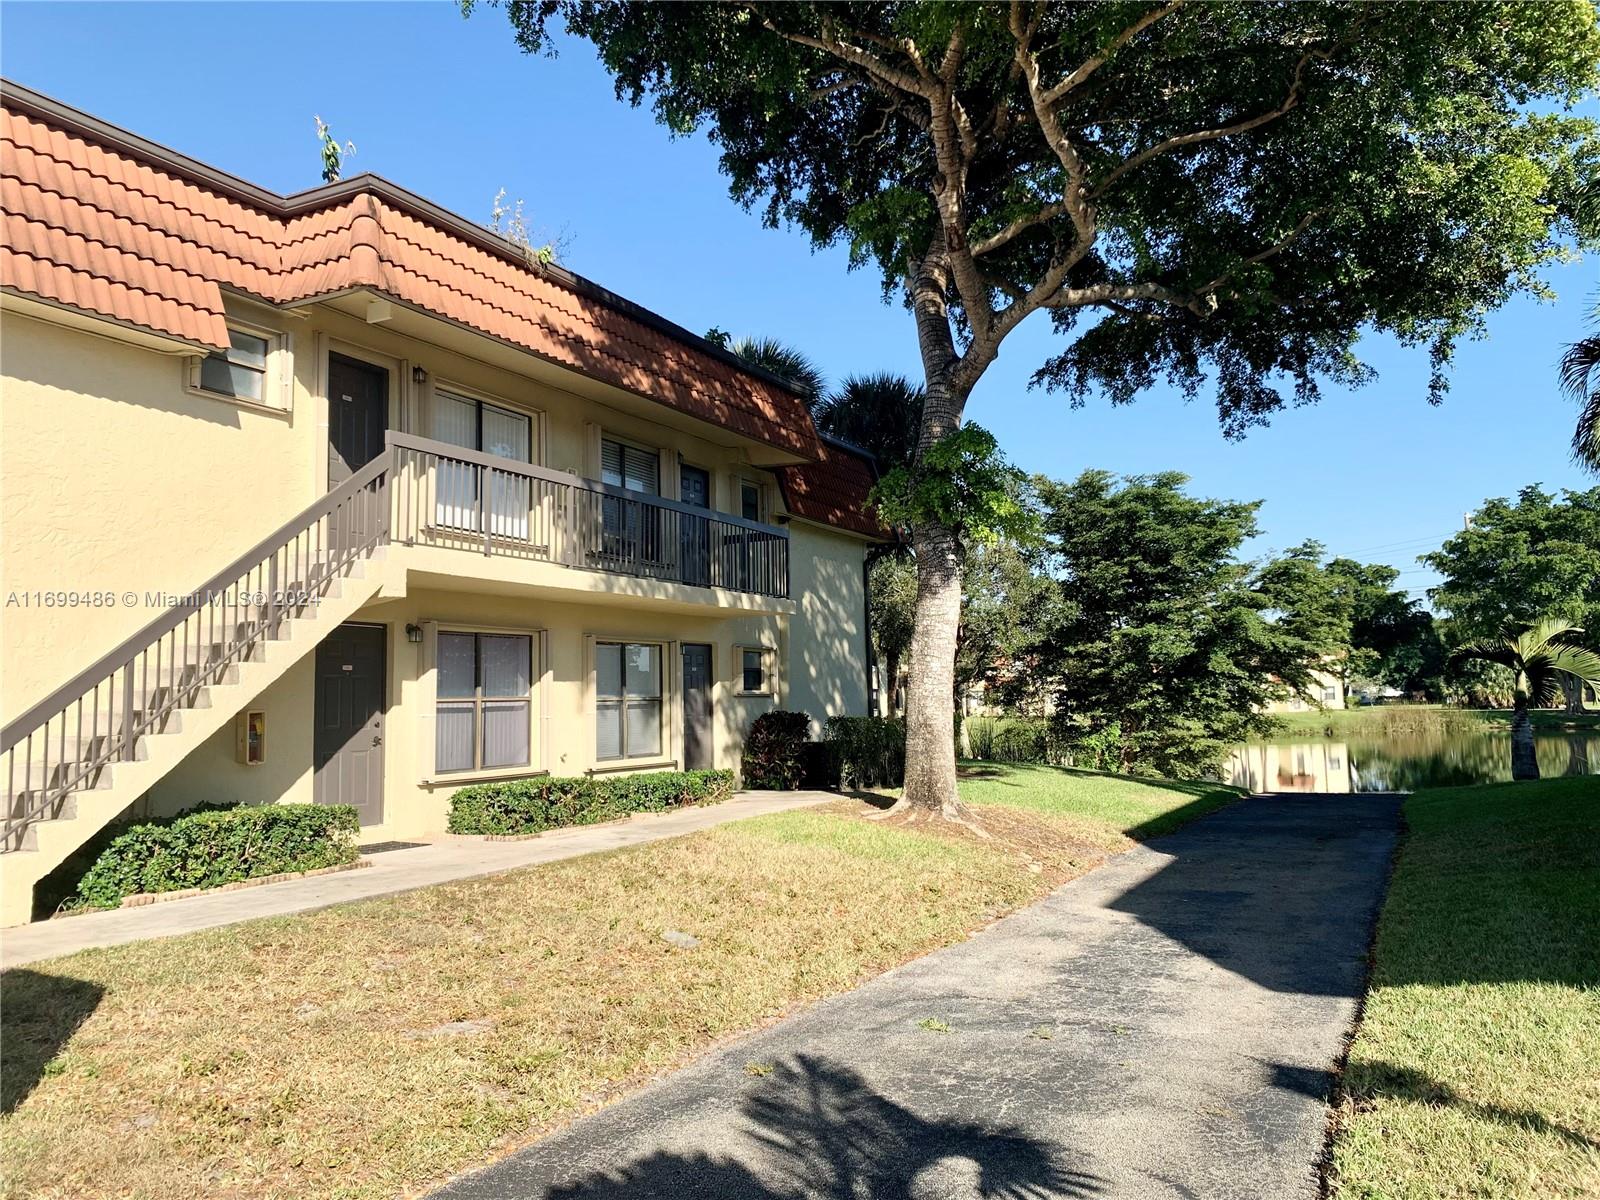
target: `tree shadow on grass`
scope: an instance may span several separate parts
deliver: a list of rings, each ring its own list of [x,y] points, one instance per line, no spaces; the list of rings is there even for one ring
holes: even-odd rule
[[[805,1198],[912,1200],[971,1195],[1006,1200],[1065,1200],[1102,1194],[1102,1180],[1066,1164],[1058,1148],[1011,1127],[925,1118],[879,1094],[856,1072],[827,1060],[801,1055],[755,1083],[739,1109],[746,1126],[728,1153],[659,1151],[623,1166],[561,1183],[543,1192],[519,1193],[499,1190],[467,1194],[539,1195],[551,1200],[633,1200],[699,1197],[727,1200],[801,1200]]]
[[[99,1004],[105,990],[100,985],[71,977],[51,975],[15,967],[0,974],[0,1063],[0,1113],[10,1114],[29,1096],[49,1066]]]
[[[1381,1100],[1391,1099],[1439,1108],[1453,1108],[1471,1116],[1542,1135],[1554,1136],[1581,1150],[1600,1151],[1600,1140],[1552,1121],[1541,1113],[1528,1109],[1515,1109],[1480,1102],[1464,1097],[1451,1086],[1417,1070],[1384,1061],[1352,1061],[1347,1070],[1344,1082],[1346,1094],[1358,1109]]]

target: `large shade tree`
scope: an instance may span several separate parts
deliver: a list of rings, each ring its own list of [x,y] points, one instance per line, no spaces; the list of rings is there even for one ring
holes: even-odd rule
[[[1354,348],[1365,331],[1385,331],[1432,354],[1437,397],[1456,341],[1517,290],[1539,288],[1537,269],[1561,249],[1589,126],[1552,110],[1593,87],[1600,42],[1589,1],[1425,4],[1108,1],[1081,3],[614,3],[595,0],[515,0],[507,5],[518,43],[529,53],[551,49],[557,26],[594,44],[624,100],[649,103],[674,134],[708,128],[735,198],[829,246],[841,242],[909,307],[926,390],[910,499],[948,493],[946,473],[972,456],[929,452],[960,426],[970,395],[1013,331],[1033,314],[1048,313],[1063,341],[1037,377],[1079,399],[1096,389],[1123,403],[1165,377],[1186,395],[1213,394],[1224,431],[1236,435],[1286,403],[1313,402],[1327,382],[1348,386],[1369,377]],[[943,505],[909,506],[920,581],[908,708],[907,802],[956,812],[952,706],[963,539]]]

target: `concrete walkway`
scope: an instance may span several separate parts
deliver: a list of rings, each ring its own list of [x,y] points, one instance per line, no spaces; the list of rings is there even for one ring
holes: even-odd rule
[[[639,816],[606,825],[559,830],[524,841],[492,842],[469,838],[448,838],[368,855],[371,867],[137,907],[76,915],[0,931],[0,968],[8,968],[85,949],[177,935],[258,918],[305,912],[352,901],[404,892],[431,885],[670,838],[749,817],[839,799],[835,795],[817,792],[745,792],[722,804]]]
[[[1248,799],[1116,859],[958,946],[925,957],[720,1051],[482,1172],[460,1178],[439,1193],[440,1200],[689,1200],[953,1200],[1094,1197],[1161,1200],[1314,1200],[1331,1076],[1364,984],[1365,958],[1398,828],[1398,797],[1330,796]]]

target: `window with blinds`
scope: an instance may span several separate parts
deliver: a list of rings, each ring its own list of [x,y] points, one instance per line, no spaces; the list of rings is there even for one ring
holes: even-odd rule
[[[437,640],[436,689],[436,772],[444,773],[531,765],[532,636],[440,631]]]
[[[489,473],[479,463],[442,461],[438,465],[436,518],[440,524],[463,529],[479,529],[478,516],[481,495],[491,534],[523,541],[528,537],[531,490],[527,478],[504,472]],[[435,440],[523,463],[531,462],[532,422],[531,416],[442,390],[435,393],[432,405],[432,434]],[[490,479],[485,495],[485,477]]]
[[[660,496],[660,456],[657,451],[645,449],[604,437],[601,443],[601,482],[654,496]]]
[[[662,753],[663,697],[662,650],[660,644],[599,642],[595,647],[596,685],[596,759],[602,761],[658,756]]]
[[[661,509],[646,502],[606,495],[602,501],[604,536],[603,552],[607,558],[626,563],[657,562],[661,557]],[[658,451],[635,446],[609,438],[601,438],[601,479],[603,483],[652,497],[660,495],[660,456]]]

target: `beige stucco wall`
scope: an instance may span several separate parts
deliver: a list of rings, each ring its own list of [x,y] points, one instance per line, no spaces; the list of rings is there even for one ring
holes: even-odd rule
[[[288,411],[262,411],[188,389],[189,360],[7,311],[0,317],[0,600],[18,599],[0,611],[0,710],[13,715],[47,694],[163,612],[149,593],[186,594],[325,493],[327,482],[326,358],[331,351],[370,361],[390,371],[390,427],[430,437],[432,393],[446,387],[525,412],[534,419],[536,464],[597,477],[600,431],[662,448],[662,492],[676,496],[679,461],[710,471],[715,509],[736,511],[740,477],[764,478],[771,510],[778,510],[779,492],[768,476],[748,465],[748,452],[648,418],[654,405],[617,393],[615,407],[568,389],[593,385],[521,354],[526,375],[487,360],[505,360],[506,349],[436,321],[425,339],[323,307],[290,316],[236,300],[229,314],[284,337]],[[113,603],[66,608],[27,602],[34,592],[110,595]]]
[[[546,363],[511,371],[505,350],[441,326],[434,341],[323,308],[298,317],[249,308],[238,315],[285,335],[288,411],[266,412],[188,389],[188,359],[9,312],[0,317],[0,600],[40,591],[113,594],[106,606],[46,607],[18,602],[0,611],[0,703],[8,720],[161,613],[147,593],[185,594],[325,493],[327,452],[326,361],[331,350],[368,359],[390,370],[390,426],[429,437],[431,393],[443,385],[527,412],[535,418],[537,463],[596,476],[600,430],[663,448],[663,492],[675,493],[679,460],[711,471],[716,509],[736,510],[739,478],[760,477],[744,448],[649,418],[649,405],[603,402],[564,386]],[[735,599],[689,606],[680,586],[448,552],[448,566],[419,549],[391,546],[388,562],[403,582],[389,597],[374,602],[355,619],[386,625],[389,642],[384,823],[365,834],[373,840],[442,831],[448,795],[461,781],[432,779],[432,645],[407,642],[407,623],[539,631],[545,670],[537,694],[536,770],[577,775],[595,767],[590,639],[622,637],[667,642],[669,744],[655,767],[681,764],[680,643],[713,645],[715,764],[736,769],[745,732],[758,714],[779,705],[825,716],[866,711],[861,540],[797,522],[791,529],[792,614],[743,612]],[[232,727],[197,748],[140,803],[146,812],[163,813],[204,801],[311,801],[315,655],[308,655],[247,706],[267,712],[268,762],[253,768],[236,763]],[[739,649],[770,647],[777,674],[776,695],[739,695]],[[779,506],[778,488],[766,476],[770,505]],[[564,589],[579,585],[599,588],[598,596]]]
[[[868,702],[863,568],[865,545],[860,539],[799,522],[791,526],[791,594],[799,609],[792,620],[789,649],[787,706],[812,715],[815,734],[820,734],[822,722],[834,715],[866,715]]]
[[[535,689],[533,767],[557,775],[578,775],[594,770],[677,768],[681,763],[681,643],[709,643],[713,648],[714,765],[737,770],[744,735],[757,715],[787,701],[781,669],[776,695],[753,697],[739,695],[737,648],[765,644],[781,655],[788,617],[772,615],[726,617],[717,609],[698,616],[604,604],[572,604],[459,591],[416,590],[400,598],[375,602],[354,619],[385,626],[388,640],[388,709],[385,719],[385,821],[363,832],[364,838],[403,837],[442,831],[449,794],[465,780],[433,773],[434,685],[431,635],[437,627],[523,632],[537,635],[544,670]],[[268,761],[255,767],[237,764],[233,729],[223,730],[189,756],[151,795],[150,812],[167,813],[204,801],[311,801],[314,656],[308,656],[248,707],[266,712]],[[620,767],[596,762],[591,641],[596,638],[663,642],[666,669],[663,755]],[[430,634],[422,644],[406,640],[406,624],[420,625]]]
[[[162,612],[146,593],[189,591],[313,500],[315,491],[312,421],[302,395],[293,413],[275,415],[204,397],[186,390],[186,360],[5,312],[0,317],[0,601],[0,706],[11,715],[53,690]],[[34,593],[102,593],[111,603],[73,606],[42,604]]]

